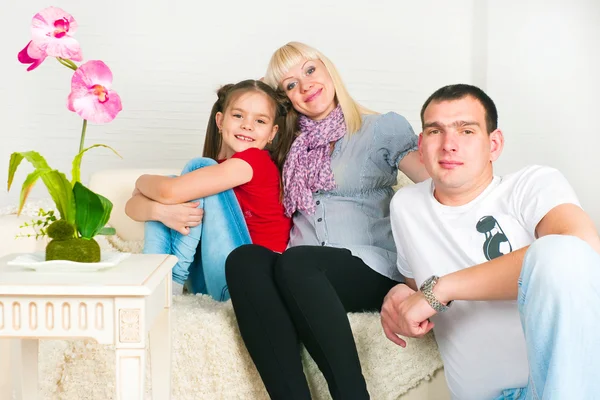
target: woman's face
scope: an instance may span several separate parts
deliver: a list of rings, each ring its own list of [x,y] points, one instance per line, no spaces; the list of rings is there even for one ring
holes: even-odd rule
[[[320,120],[324,118],[336,107],[335,94],[335,89],[331,77],[324,64],[319,60],[304,60],[293,67],[289,70],[280,83],[283,89],[292,103],[294,108],[300,113],[314,120]]]

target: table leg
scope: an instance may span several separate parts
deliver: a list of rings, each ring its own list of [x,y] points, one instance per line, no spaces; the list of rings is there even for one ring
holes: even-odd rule
[[[38,363],[39,339],[22,339],[15,341],[18,346],[13,346],[13,361],[11,365],[13,372],[19,379],[19,383],[16,387],[16,398],[25,400],[38,399]]]
[[[13,391],[13,375],[11,372],[11,348],[13,343],[13,339],[0,339],[0,399],[12,399]]]
[[[171,317],[170,308],[165,308],[157,318],[154,325],[150,331],[150,351],[151,367],[152,389],[152,396],[153,400],[162,400],[171,398],[171,370],[172,358],[171,335]]]
[[[115,352],[116,354],[116,400],[143,400],[145,388],[145,360],[146,354],[144,348],[117,348]]]

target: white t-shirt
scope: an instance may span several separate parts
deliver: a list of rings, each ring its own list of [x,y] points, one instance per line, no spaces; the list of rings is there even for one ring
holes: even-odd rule
[[[531,244],[535,238],[535,229],[540,220],[555,206],[566,203],[580,205],[574,191],[561,173],[549,167],[531,166],[504,177],[494,176],[492,183],[476,199],[465,205],[454,207],[442,205],[433,197],[433,184],[431,180],[405,187],[398,191],[391,202],[391,223],[398,254],[397,267],[404,276],[415,279],[418,286],[431,275],[442,276],[486,261]],[[433,317],[435,335],[444,364],[447,382],[453,399],[468,400],[483,400],[496,398],[505,389],[523,387],[527,384],[528,366],[525,341],[516,301],[455,301],[448,311]]]

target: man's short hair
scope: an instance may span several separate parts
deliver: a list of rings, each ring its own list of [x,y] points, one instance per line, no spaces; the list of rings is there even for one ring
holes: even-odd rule
[[[478,100],[485,110],[485,118],[488,135],[489,134],[497,129],[498,117],[496,106],[490,97],[482,90],[476,86],[465,84],[454,84],[445,86],[435,91],[426,101],[422,107],[420,115],[423,129],[424,125],[424,113],[429,104],[433,102],[437,102],[457,100],[470,96]]]

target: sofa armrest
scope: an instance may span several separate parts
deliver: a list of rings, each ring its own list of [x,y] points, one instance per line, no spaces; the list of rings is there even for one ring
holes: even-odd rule
[[[144,227],[142,223],[134,221],[125,214],[125,205],[131,196],[138,177],[144,174],[171,175],[178,175],[180,171],[172,169],[116,169],[112,170],[105,170],[94,173],[91,177],[88,187],[95,192],[109,199],[113,204],[113,209],[109,220],[109,224],[116,229],[117,234],[123,241],[139,241],[143,240]]]
[[[15,214],[9,214],[7,215],[0,215],[0,257],[12,253],[27,253],[39,251],[44,251],[47,241],[43,239],[36,240],[34,236],[30,237],[26,237],[16,238],[16,235],[29,234],[35,235],[35,231],[29,228],[25,229],[18,228],[25,223],[31,221],[34,217],[24,215],[18,216]]]

